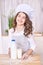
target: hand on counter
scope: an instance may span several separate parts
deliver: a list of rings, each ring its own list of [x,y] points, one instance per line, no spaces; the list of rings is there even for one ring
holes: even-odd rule
[[[21,59],[24,60],[22,59],[26,59],[32,54],[33,50],[31,49],[28,50],[28,51],[23,54]]]
[[[26,53],[24,53],[21,59],[24,60],[22,59],[27,59],[28,58],[28,54]]]

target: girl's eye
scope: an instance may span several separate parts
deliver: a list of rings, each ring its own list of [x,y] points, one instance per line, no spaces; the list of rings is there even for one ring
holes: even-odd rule
[[[20,17],[20,15],[17,16]]]

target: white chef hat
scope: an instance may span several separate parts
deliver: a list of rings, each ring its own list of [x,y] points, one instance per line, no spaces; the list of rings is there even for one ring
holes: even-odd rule
[[[31,20],[33,18],[34,12],[32,8],[27,4],[19,4],[15,10],[15,15],[19,12],[25,12],[30,18]]]

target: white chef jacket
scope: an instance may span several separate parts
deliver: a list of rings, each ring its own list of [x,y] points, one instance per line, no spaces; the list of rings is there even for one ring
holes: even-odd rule
[[[9,31],[9,48],[11,44],[11,40],[13,39],[17,42],[16,43],[17,48],[20,48],[24,51],[22,52],[26,52],[28,49],[32,49],[34,51],[36,47],[35,40],[34,42],[33,35],[30,34],[29,37],[26,37],[23,33],[25,32],[23,30],[19,32],[14,32],[14,29],[12,27]]]

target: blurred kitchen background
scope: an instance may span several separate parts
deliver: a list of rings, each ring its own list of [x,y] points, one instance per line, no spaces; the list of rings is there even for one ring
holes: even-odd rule
[[[34,10],[34,18],[32,19],[33,23],[34,31],[33,32],[35,40],[37,47],[35,53],[40,54],[42,65],[43,65],[43,0],[0,0],[0,54],[7,54],[8,52],[8,48],[9,44],[8,37],[9,23],[9,17],[13,17],[11,16],[15,15],[15,8],[19,5],[17,4],[25,3],[30,5]]]

